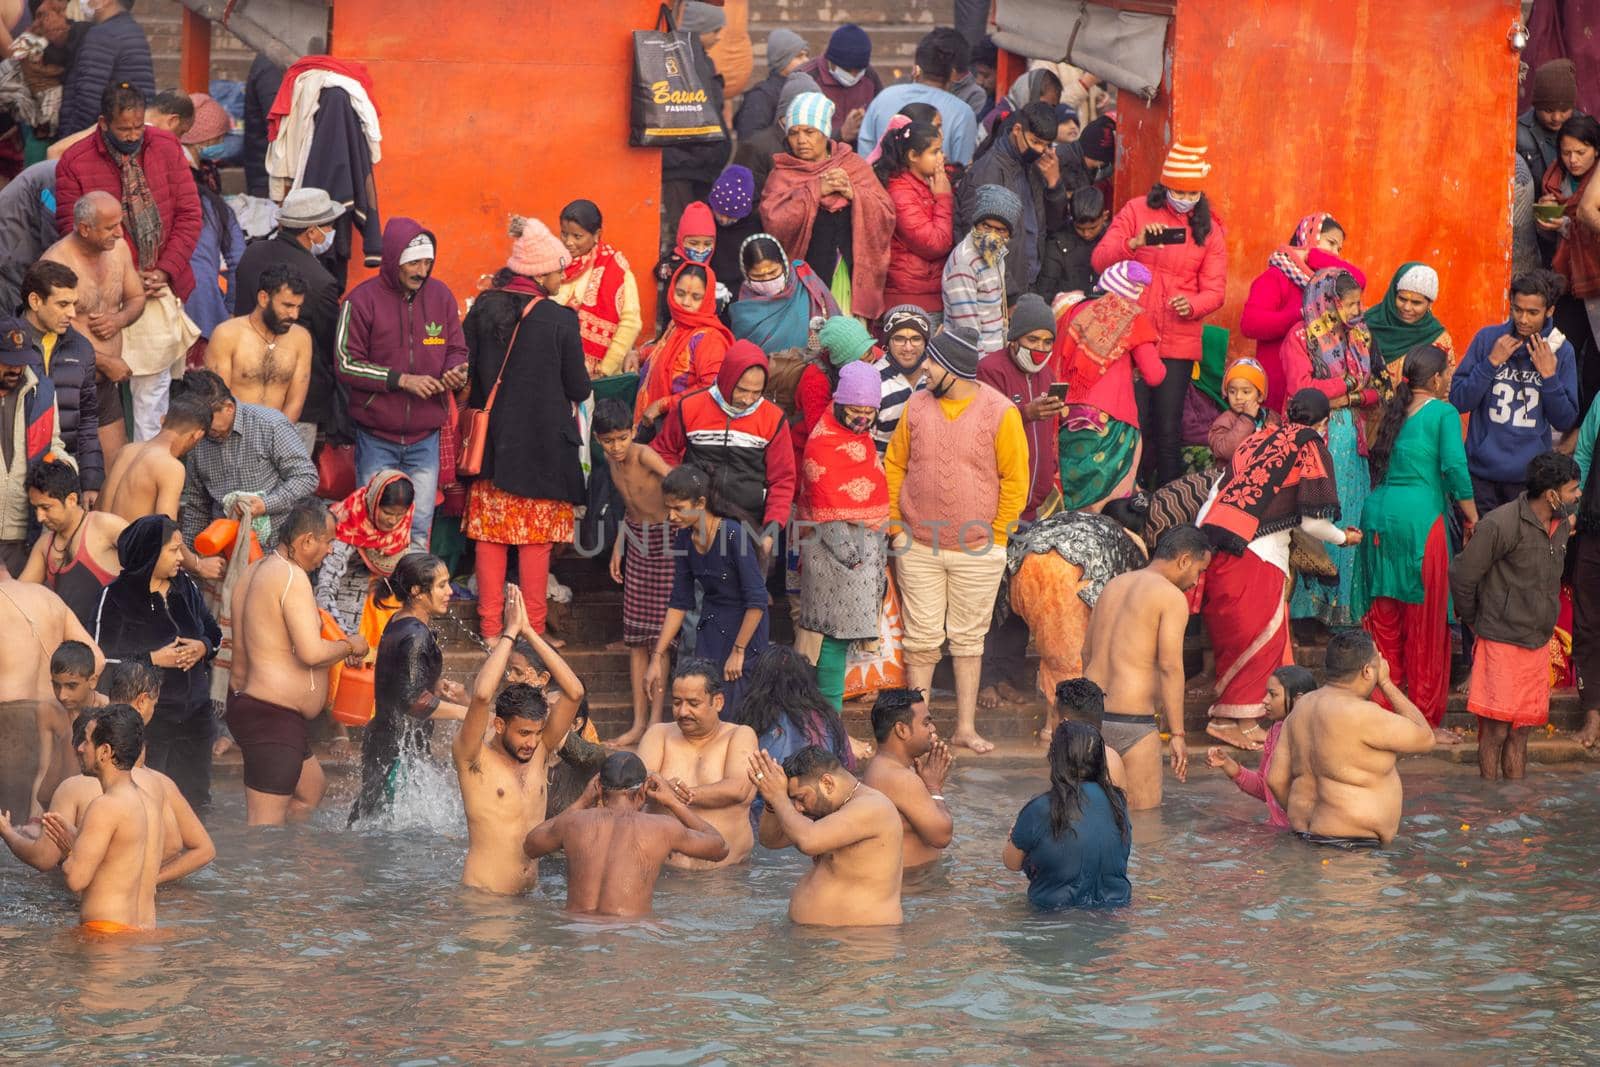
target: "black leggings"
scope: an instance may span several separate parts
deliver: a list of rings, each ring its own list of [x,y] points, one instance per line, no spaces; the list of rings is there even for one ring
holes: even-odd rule
[[[1152,387],[1140,382],[1136,390],[1143,446],[1140,470],[1148,489],[1152,492],[1181,476],[1184,471],[1182,455],[1182,418],[1188,384],[1192,377],[1194,361],[1162,358],[1167,373],[1160,385]]]

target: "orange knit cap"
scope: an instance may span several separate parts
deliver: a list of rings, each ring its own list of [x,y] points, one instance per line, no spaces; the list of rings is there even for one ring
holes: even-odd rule
[[[1201,189],[1203,180],[1210,174],[1212,166],[1204,160],[1208,148],[1204,141],[1180,137],[1175,141],[1164,162],[1161,178],[1162,185],[1186,191]]]
[[[1246,357],[1235,360],[1229,364],[1225,372],[1222,383],[1224,390],[1232,380],[1244,380],[1255,386],[1264,400],[1268,394],[1267,379],[1263,367],[1257,360]]]

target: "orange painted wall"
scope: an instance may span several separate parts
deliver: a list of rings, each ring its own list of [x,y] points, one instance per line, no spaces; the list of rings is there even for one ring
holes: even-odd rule
[[[1509,220],[1517,57],[1505,42],[1518,0],[1453,0],[1449,3],[1381,3],[1376,0],[1179,0],[1171,47],[1170,89],[1149,106],[1122,96],[1117,194],[1119,202],[1148,190],[1174,133],[1206,137],[1214,169],[1206,188],[1225,224],[1229,257],[1228,304],[1212,321],[1234,330],[1250,283],[1303,214],[1329,210],[1347,226],[1346,257],[1368,273],[1367,303],[1377,302],[1398,264],[1415,258],[1433,264],[1441,275],[1441,297],[1435,309],[1462,350],[1475,329],[1504,317],[1510,268]],[[1254,344],[1235,333],[1234,352],[1248,355]]]
[[[658,0],[607,0],[575,7],[542,0],[504,0],[482,5],[442,5],[433,0],[333,0],[332,55],[366,62],[373,76],[384,128],[383,159],[376,169],[381,215],[414,217],[435,231],[441,246],[436,272],[463,303],[475,293],[478,277],[503,265],[510,248],[505,219],[512,213],[536,216],[557,230],[559,209],[575,198],[590,198],[602,209],[605,238],[622,250],[639,278],[646,323],[653,322],[654,287],[647,280],[657,254],[661,150],[628,148],[632,31],[653,25]],[[364,275],[352,268],[352,284]]]

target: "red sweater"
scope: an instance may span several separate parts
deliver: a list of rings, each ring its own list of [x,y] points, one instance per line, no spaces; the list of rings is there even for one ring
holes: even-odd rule
[[[1188,216],[1172,211],[1165,203],[1151,208],[1143,196],[1126,202],[1091,255],[1091,263],[1097,275],[1121,260],[1134,259],[1149,268],[1154,278],[1139,300],[1160,336],[1158,346],[1162,359],[1198,361],[1201,357],[1204,319],[1221,308],[1225,299],[1226,259],[1222,221],[1213,208],[1212,227],[1203,246],[1194,244]],[[1152,224],[1185,229],[1185,240],[1182,244],[1149,246],[1131,250],[1127,243]],[[1169,304],[1177,296],[1187,297],[1193,313],[1183,318]]]
[[[932,312],[943,312],[941,285],[944,265],[955,243],[953,229],[954,193],[934,194],[926,182],[906,171],[889,180],[886,187],[894,207],[896,218],[884,291],[885,308],[910,303]]]
[[[1293,328],[1301,323],[1304,291],[1277,268],[1271,265],[1253,281],[1241,313],[1240,330],[1244,336],[1256,341],[1256,358],[1262,365],[1268,381],[1267,406],[1275,410],[1282,407],[1284,399],[1284,373],[1280,352],[1284,339]],[[1315,271],[1334,268],[1347,270],[1364,289],[1367,279],[1357,267],[1319,248],[1307,251],[1306,262]]]

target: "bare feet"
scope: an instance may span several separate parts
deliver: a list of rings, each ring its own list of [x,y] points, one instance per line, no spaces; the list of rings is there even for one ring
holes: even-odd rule
[[[994,745],[974,732],[958,732],[949,740],[952,746],[964,747],[977,754],[986,754],[994,750]]]
[[[849,742],[853,754],[857,761],[869,760],[874,754],[875,748],[874,743],[851,736]]]
[[[228,752],[234,745],[233,739],[227,735],[222,735],[215,740],[213,746],[213,758],[219,758]]]
[[[977,698],[977,707],[982,710],[994,710],[1002,704],[1002,698],[996,686],[991,685],[982,687],[979,691]]]
[[[634,746],[640,741],[646,728],[644,725],[635,725],[606,744],[616,748],[625,748]]]
[[[1261,745],[1251,741],[1246,737],[1236,721],[1214,718],[1207,721],[1206,732],[1209,736],[1225,744],[1238,749],[1249,751],[1259,750]]]
[[[1600,710],[1592,709],[1586,712],[1585,723],[1576,736],[1576,740],[1585,748],[1593,748],[1600,743]]]
[[[1009,681],[1002,681],[997,688],[1000,696],[1004,702],[1012,704],[1026,704],[1034,701],[1034,694],[1022,690],[1014,686]]]
[[[1436,744],[1450,746],[1462,744],[1464,739],[1458,732],[1437,726],[1433,731]]]

